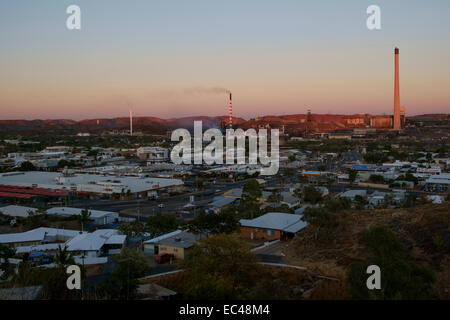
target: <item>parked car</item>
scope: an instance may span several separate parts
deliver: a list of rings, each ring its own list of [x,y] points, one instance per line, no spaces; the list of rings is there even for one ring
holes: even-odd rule
[[[167,262],[172,260],[170,259],[174,259],[174,255],[173,254],[165,253],[161,253],[155,256],[155,262],[160,263],[162,263]]]

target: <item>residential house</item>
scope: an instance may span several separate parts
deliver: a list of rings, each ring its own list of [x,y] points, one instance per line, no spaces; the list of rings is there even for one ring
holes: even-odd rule
[[[240,219],[240,234],[242,238],[256,239],[275,240],[279,239],[281,240],[292,237],[299,231],[305,227],[307,223],[301,220],[301,216],[287,213],[272,212],[263,215],[254,219]]]
[[[191,232],[184,231],[178,232],[176,231],[169,234],[153,239],[144,242],[144,251],[151,253],[152,249],[154,254],[159,254],[166,253],[173,254],[175,258],[181,260],[185,259],[188,255],[190,250],[197,241],[204,237],[204,235],[189,233]]]
[[[366,197],[367,193],[367,191],[365,190],[348,190],[346,191],[341,193],[336,196],[339,198],[346,198],[352,201],[354,200],[356,196]]]
[[[18,233],[0,234],[0,243],[8,246],[12,248],[23,246],[29,246],[45,244],[52,243],[63,243],[68,240],[73,238],[80,234],[80,231],[41,227],[26,232]]]

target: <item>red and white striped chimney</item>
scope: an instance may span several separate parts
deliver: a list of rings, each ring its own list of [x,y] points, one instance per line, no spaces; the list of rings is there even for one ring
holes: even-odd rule
[[[231,129],[232,127],[232,95],[230,91],[229,96],[229,119],[228,124]]]

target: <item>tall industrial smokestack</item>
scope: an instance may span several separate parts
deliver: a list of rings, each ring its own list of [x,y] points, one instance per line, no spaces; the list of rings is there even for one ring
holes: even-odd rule
[[[393,129],[396,130],[400,130],[401,128],[400,106],[400,99],[399,78],[399,49],[395,47],[395,74],[394,95],[394,120]]]
[[[229,96],[229,119],[228,124],[231,129],[232,127],[232,94],[230,91]]]
[[[130,116],[130,134],[132,137],[133,133],[133,120],[132,115],[132,111],[131,108],[129,112]]]

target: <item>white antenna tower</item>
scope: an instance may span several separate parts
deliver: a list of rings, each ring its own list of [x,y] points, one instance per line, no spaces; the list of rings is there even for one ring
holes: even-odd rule
[[[132,111],[130,108],[129,112],[130,116],[130,134],[132,137],[133,133],[133,120],[132,115]]]

